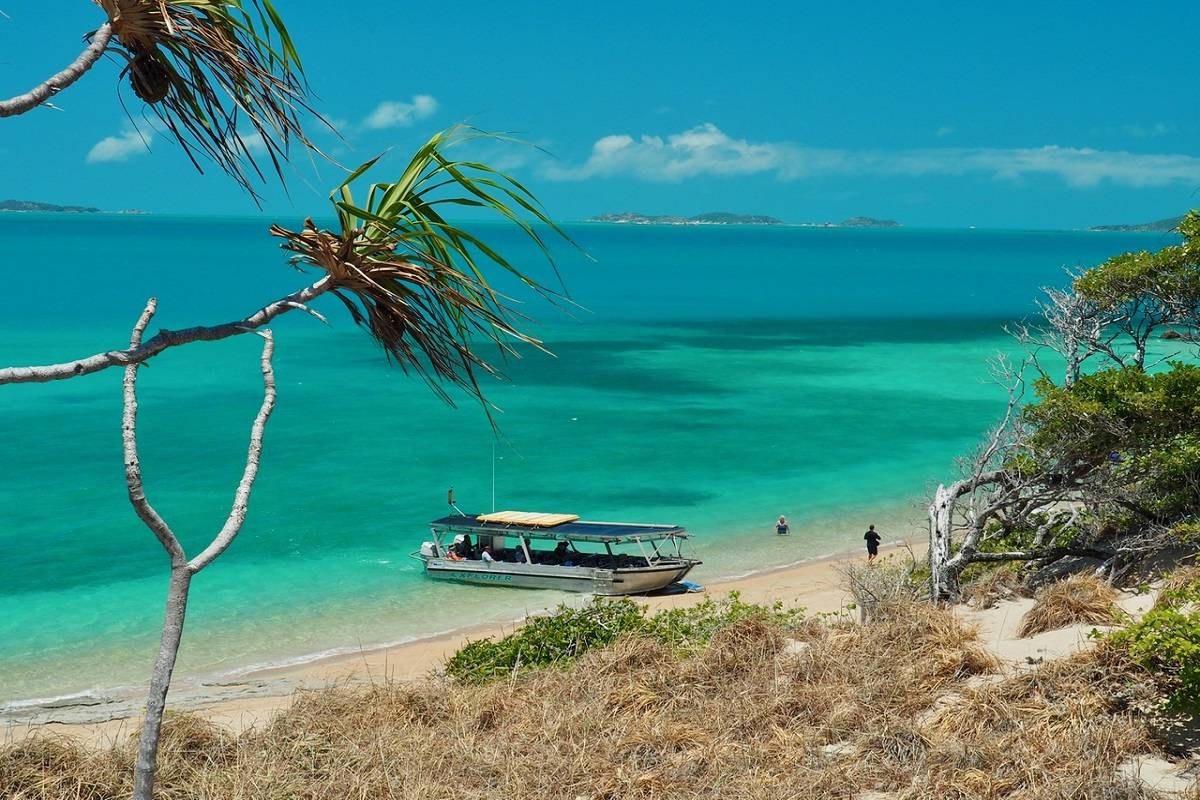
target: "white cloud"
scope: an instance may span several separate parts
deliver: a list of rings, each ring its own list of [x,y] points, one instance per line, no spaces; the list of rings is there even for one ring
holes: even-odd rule
[[[1133,124],[1127,125],[1122,129],[1124,133],[1135,138],[1142,139],[1153,138],[1173,134],[1178,132],[1178,127],[1173,124],[1161,122],[1156,122],[1147,126]]]
[[[1104,182],[1136,187],[1161,186],[1177,182],[1200,182],[1200,158],[1179,154],[1147,154],[1052,146],[1016,149],[978,148],[934,149],[898,153],[885,160],[891,172],[910,175],[988,173],[999,179],[1016,179],[1029,175],[1053,175],[1076,187],[1092,187]]]
[[[586,162],[573,166],[550,165],[544,170],[548,178],[560,180],[581,180],[595,177],[628,176],[656,182],[678,182],[691,177],[771,174],[784,181],[823,175],[901,175],[908,176],[984,174],[999,179],[1015,179],[1035,175],[1052,175],[1075,187],[1091,187],[1105,181],[1128,186],[1160,186],[1178,182],[1200,182],[1200,158],[1179,154],[1148,154],[1054,146],[1030,148],[932,148],[894,151],[809,148],[786,142],[756,142],[732,138],[710,123],[663,138],[646,134],[637,139],[625,134],[608,135],[596,141]]]
[[[238,135],[243,145],[247,151],[253,155],[265,155],[267,152],[267,147],[260,133],[257,132],[249,134],[243,135]]]
[[[125,161],[131,157],[149,151],[149,146],[153,139],[152,133],[144,133],[131,129],[127,129],[118,135],[106,137],[95,144],[89,151],[86,157],[86,163],[114,162]]]
[[[436,99],[429,95],[414,95],[409,102],[393,101],[383,101],[368,115],[362,124],[369,129],[379,129],[411,126],[415,121],[429,117],[437,111],[438,103]]]
[[[605,136],[594,143],[589,160],[576,167],[549,167],[549,176],[565,180],[576,180],[599,176],[630,174],[646,180],[673,182],[700,175],[741,175],[778,170],[786,159],[779,145],[754,143],[733,139],[709,122],[692,129],[663,138],[643,134],[638,140],[623,134]]]

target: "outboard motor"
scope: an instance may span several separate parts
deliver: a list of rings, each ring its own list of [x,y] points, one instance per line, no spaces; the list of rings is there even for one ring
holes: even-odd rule
[[[421,544],[420,551],[420,556],[425,559],[429,559],[437,557],[435,542],[426,541]]]

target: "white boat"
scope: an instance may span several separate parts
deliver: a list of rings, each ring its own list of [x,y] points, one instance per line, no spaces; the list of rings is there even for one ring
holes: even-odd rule
[[[700,561],[686,557],[682,549],[689,536],[684,527],[667,525],[583,521],[574,515],[506,511],[482,515],[453,514],[430,522],[432,541],[425,542],[414,556],[423,562],[426,575],[435,579],[494,586],[553,589],[607,595],[639,594],[659,590],[681,581]]]

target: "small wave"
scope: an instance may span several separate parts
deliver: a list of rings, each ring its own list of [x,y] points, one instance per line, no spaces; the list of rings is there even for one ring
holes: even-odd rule
[[[474,626],[464,626],[423,634],[418,634],[378,643],[355,645],[344,645],[302,655],[279,659],[257,662],[218,673],[220,678],[237,678],[260,672],[287,669],[306,665],[328,659],[363,653],[371,653],[421,641],[429,640],[463,631]],[[524,616],[513,621],[522,621]]]
[[[12,700],[0,703],[0,712],[6,712],[34,708],[50,708],[81,705],[99,705],[112,701],[111,697],[96,690],[91,689],[59,695]]]

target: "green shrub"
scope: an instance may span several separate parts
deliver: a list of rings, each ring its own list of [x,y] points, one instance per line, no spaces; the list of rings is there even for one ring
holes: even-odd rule
[[[481,684],[528,669],[568,664],[589,650],[610,645],[623,635],[647,636],[683,652],[695,651],[708,643],[716,632],[739,620],[754,619],[786,627],[795,626],[803,617],[803,609],[785,609],[778,603],[771,607],[742,602],[736,592],[718,602],[708,598],[696,605],[663,610],[648,616],[644,607],[629,598],[610,599],[598,598],[578,609],[562,605],[552,614],[530,618],[517,631],[498,639],[489,637],[468,643],[447,660],[446,669],[450,676],[465,683]]]
[[[1185,585],[1166,589],[1155,606],[1138,621],[1112,635],[1112,640],[1127,649],[1133,659],[1157,675],[1170,689],[1169,706],[1174,709],[1200,711],[1200,604],[1200,581],[1193,581]]]

